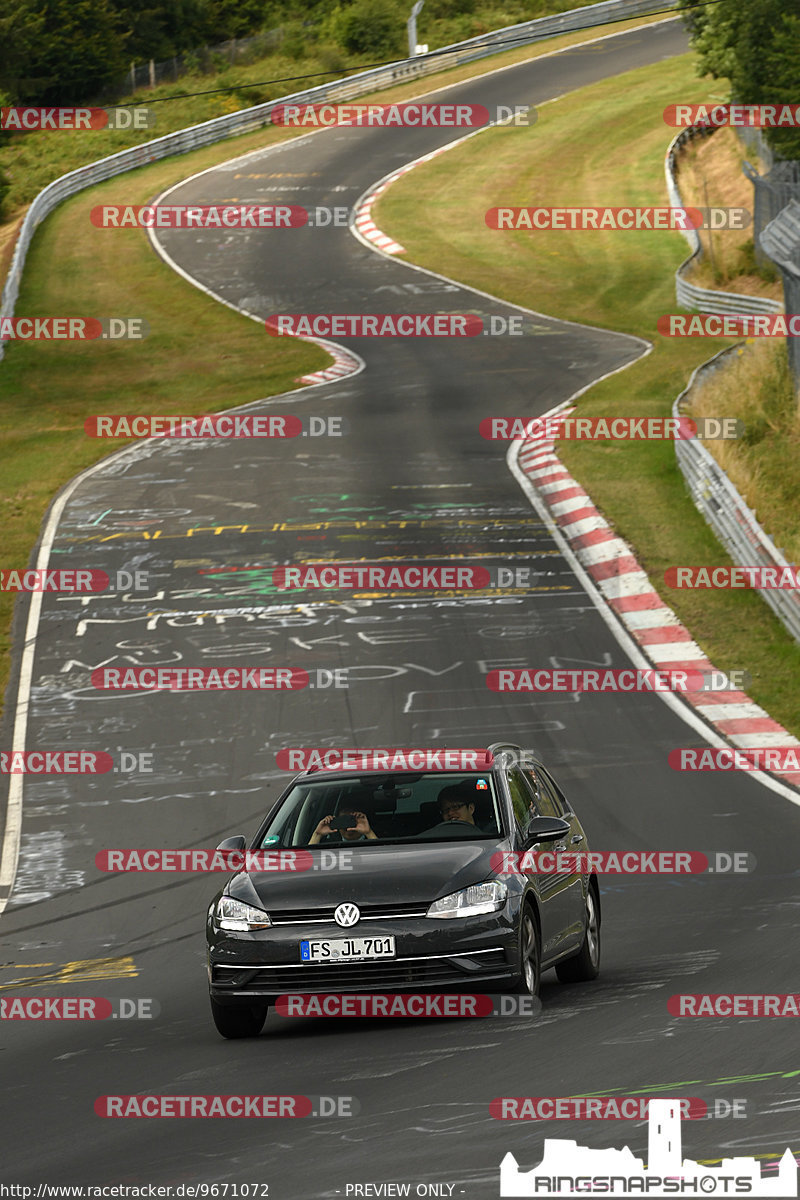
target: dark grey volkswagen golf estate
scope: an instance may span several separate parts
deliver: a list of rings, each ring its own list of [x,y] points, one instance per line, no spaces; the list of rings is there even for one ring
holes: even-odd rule
[[[230,878],[207,911],[208,969],[212,1013],[218,1032],[230,1039],[260,1034],[271,1002],[286,994],[513,991],[537,996],[542,971],[554,967],[561,981],[591,980],[598,975],[600,954],[600,903],[596,876],[578,873],[538,873],[527,869],[521,851],[589,851],[585,832],[556,782],[540,761],[508,743],[488,748],[482,770],[309,770],[295,777],[266,817],[247,850],[294,864],[291,870],[243,869]],[[244,852],[247,840],[240,835],[222,842],[220,849]],[[515,851],[518,871],[506,869]]]

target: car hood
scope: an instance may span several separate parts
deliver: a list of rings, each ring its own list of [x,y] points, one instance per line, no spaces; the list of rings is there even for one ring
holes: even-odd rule
[[[270,911],[321,907],[351,901],[362,904],[426,903],[493,877],[491,858],[497,852],[510,849],[509,840],[494,838],[480,841],[438,842],[409,845],[347,847],[350,870],[343,869],[240,873],[231,880],[226,890],[232,896]],[[327,851],[328,862],[334,861]],[[317,853],[312,861],[320,861]]]

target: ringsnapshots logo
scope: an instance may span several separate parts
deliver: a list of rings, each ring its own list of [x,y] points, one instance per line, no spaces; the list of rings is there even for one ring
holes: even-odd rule
[[[486,440],[512,441],[521,439],[585,441],[633,441],[727,440],[742,437],[745,423],[735,418],[698,417],[656,418],[632,417],[576,417],[553,415],[528,418],[495,416],[484,418],[479,425],[480,436]]]
[[[156,116],[153,110],[140,106],[127,106],[106,108],[54,107],[3,107],[0,111],[0,130],[12,132],[52,131],[123,130],[135,130],[152,129],[156,124]]]
[[[722,1158],[711,1166],[683,1157],[681,1136],[682,1100],[675,1098],[651,1098],[649,1103],[647,1165],[627,1148],[594,1150],[567,1139],[546,1139],[540,1165],[528,1171],[521,1171],[515,1155],[507,1152],[500,1165],[500,1196],[505,1200],[524,1197],[559,1197],[600,1193],[613,1196],[671,1197],[689,1195],[796,1197],[798,1193],[798,1169],[791,1149],[787,1148],[779,1162],[777,1173],[763,1175],[758,1159],[751,1157]]]
[[[346,418],[339,416],[252,414],[226,413],[201,416],[111,415],[98,415],[86,418],[84,425],[84,433],[90,438],[120,438],[124,437],[196,439],[215,438],[248,438],[291,439],[299,437],[343,437],[348,431]]]
[[[752,223],[750,211],[742,208],[654,207],[650,206],[560,207],[497,207],[490,208],[485,214],[485,224],[489,229],[501,231],[666,231],[682,231],[702,229],[745,229]]]
[[[536,109],[529,105],[497,105],[492,110],[481,104],[453,104],[421,103],[413,101],[393,104],[338,104],[330,103],[308,104],[278,104],[272,110],[270,116],[271,123],[284,127],[309,129],[339,126],[375,128],[482,128],[492,124],[511,124],[519,126],[532,126],[537,120]]]

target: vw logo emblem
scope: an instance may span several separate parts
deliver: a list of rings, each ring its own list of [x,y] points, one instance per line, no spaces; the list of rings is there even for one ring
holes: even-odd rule
[[[336,923],[343,927],[349,927],[354,925],[360,920],[360,911],[356,905],[350,902],[341,904],[335,909],[334,916]]]

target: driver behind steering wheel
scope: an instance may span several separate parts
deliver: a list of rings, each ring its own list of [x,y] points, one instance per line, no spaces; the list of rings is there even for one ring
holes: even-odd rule
[[[438,804],[442,822],[460,822],[475,825],[474,814],[475,810],[474,793],[474,786],[466,781],[444,787],[438,797]]]

